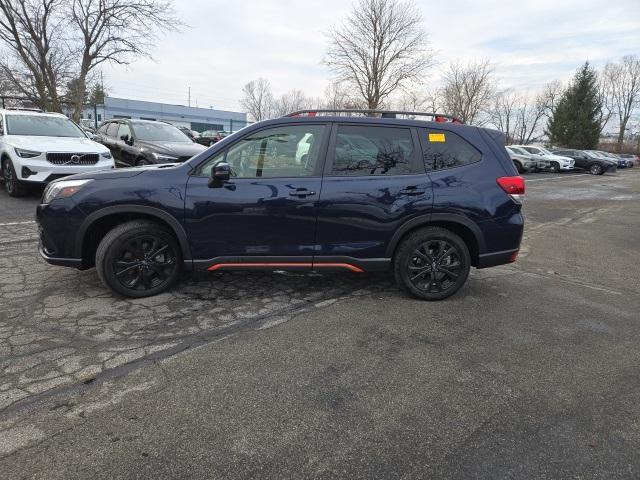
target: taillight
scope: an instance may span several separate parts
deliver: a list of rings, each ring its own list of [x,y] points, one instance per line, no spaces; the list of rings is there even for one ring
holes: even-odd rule
[[[501,177],[496,180],[497,184],[513,199],[518,202],[521,202],[525,194],[525,183],[524,179],[520,176],[510,176],[508,177]]]

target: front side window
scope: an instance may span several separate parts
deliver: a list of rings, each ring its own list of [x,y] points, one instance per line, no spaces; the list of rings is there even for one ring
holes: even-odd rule
[[[473,146],[467,141],[458,135],[452,132],[427,129],[421,131],[425,165],[428,170],[454,168],[478,162],[482,159],[482,154]]]
[[[414,173],[413,163],[414,149],[411,131],[405,128],[369,126],[341,125],[338,129],[336,140],[334,159],[330,175],[337,176],[401,175]]]
[[[239,141],[223,153],[219,153],[213,158],[207,161],[200,170],[200,175],[209,176],[214,164],[224,161],[231,166],[233,175],[237,178],[309,177],[313,176],[319,159],[320,149],[325,130],[325,125],[296,125],[266,129],[250,134]]]
[[[7,135],[39,136],[58,137],[85,137],[84,133],[72,122],[69,119],[62,117],[42,115],[6,115]]]

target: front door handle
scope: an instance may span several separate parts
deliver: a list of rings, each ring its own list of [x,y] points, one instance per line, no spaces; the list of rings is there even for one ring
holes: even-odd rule
[[[421,190],[419,189],[415,186],[409,186],[404,189],[399,191],[399,193],[407,195],[420,195],[425,194],[425,190]]]
[[[295,197],[303,198],[307,196],[315,195],[315,191],[311,191],[305,188],[299,188],[294,191],[290,191],[289,195]]]

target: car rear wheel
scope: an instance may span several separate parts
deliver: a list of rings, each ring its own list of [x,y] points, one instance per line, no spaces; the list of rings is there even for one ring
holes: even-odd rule
[[[514,160],[513,162],[519,174],[524,172],[524,169],[521,163],[517,161]]]
[[[602,175],[604,172],[604,170],[600,164],[596,163],[593,163],[589,168],[589,172],[593,175]]]
[[[131,221],[118,226],[107,233],[99,245],[96,254],[96,267],[98,275],[102,282],[113,291],[128,297],[137,298],[155,295],[168,289],[179,276],[182,265],[182,255],[179,245],[172,232],[157,223],[146,221]]]
[[[550,167],[550,169],[549,169],[551,173],[557,173],[560,171],[560,167],[559,163],[555,162],[551,162]]]
[[[397,250],[394,261],[394,273],[397,284],[404,290],[418,298],[426,300],[441,300],[449,297],[458,291],[467,280],[470,268],[470,254],[465,242],[457,235],[446,229],[438,227],[429,227],[412,232],[401,244]]]
[[[19,181],[12,162],[10,159],[6,158],[2,163],[2,175],[4,182],[6,190],[9,196],[13,197],[17,197],[24,196],[27,192],[27,188],[23,183]]]

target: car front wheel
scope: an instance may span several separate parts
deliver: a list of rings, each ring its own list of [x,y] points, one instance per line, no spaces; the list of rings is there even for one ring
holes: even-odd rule
[[[394,259],[394,273],[397,284],[404,290],[418,298],[426,300],[441,300],[449,297],[458,291],[467,280],[471,264],[469,251],[464,241],[457,235],[446,229],[438,227],[429,227],[412,232],[399,246]]]
[[[560,170],[560,165],[556,162],[551,162],[550,167],[550,172],[553,173],[558,173]]]
[[[96,254],[96,267],[98,275],[104,284],[112,290],[127,297],[137,298],[155,295],[168,289],[179,276],[182,264],[181,250],[173,233],[157,223],[146,221],[132,221],[117,226],[107,233],[99,245]]]
[[[2,175],[4,182],[6,190],[9,196],[13,197],[17,197],[24,196],[27,192],[25,185],[21,182],[19,180],[15,171],[15,169],[11,160],[7,158],[2,163]]]

